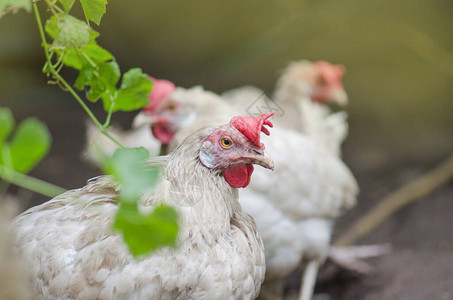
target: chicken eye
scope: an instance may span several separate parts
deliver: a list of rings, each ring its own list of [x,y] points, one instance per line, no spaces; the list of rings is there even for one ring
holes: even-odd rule
[[[170,105],[169,105],[167,109],[170,111],[175,111],[176,109],[176,105],[172,104]]]
[[[232,143],[232,141],[228,138],[222,138],[221,140],[221,144],[224,148],[228,148],[231,147]]]

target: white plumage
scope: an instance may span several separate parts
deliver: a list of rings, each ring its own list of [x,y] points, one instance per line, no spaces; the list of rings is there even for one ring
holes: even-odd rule
[[[282,290],[277,291],[273,288],[282,286],[271,281],[280,281],[296,269],[300,262],[314,260],[322,264],[328,255],[335,219],[355,204],[358,188],[354,178],[349,170],[342,161],[303,135],[287,130],[282,130],[277,125],[273,132],[276,141],[266,144],[268,152],[274,157],[275,169],[274,174],[266,174],[257,169],[248,190],[241,191],[239,200],[245,211],[252,215],[257,223],[265,246],[266,260],[266,278],[262,293],[263,299],[271,299],[277,295],[281,296]]]
[[[117,185],[108,177],[101,177],[91,181],[83,188],[69,191],[41,205],[31,208],[16,218],[13,224],[17,233],[16,246],[19,253],[29,260],[34,299],[253,299],[258,295],[265,271],[263,246],[252,218],[243,212],[237,200],[237,190],[227,183],[221,169],[208,169],[199,160],[200,146],[216,129],[203,129],[189,136],[171,155],[153,159],[153,165],[163,166],[162,178],[158,185],[143,195],[141,202],[141,211],[148,212],[156,205],[163,202],[176,208],[179,216],[180,230],[177,249],[164,248],[147,257],[136,260],[130,255],[120,235],[111,232],[112,219],[117,209]],[[194,181],[189,185],[183,183],[195,179],[196,184],[203,192],[194,204],[186,196],[192,193]]]

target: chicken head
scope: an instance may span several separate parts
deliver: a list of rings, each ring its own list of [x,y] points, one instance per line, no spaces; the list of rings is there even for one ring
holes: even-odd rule
[[[347,104],[348,99],[342,83],[342,78],[345,72],[345,68],[341,65],[334,65],[324,61],[311,62],[304,60],[291,63],[285,70],[277,83],[276,90],[276,98],[284,100],[295,95],[305,95],[315,102],[324,103],[335,102],[342,106]]]
[[[195,111],[188,105],[184,105],[171,99],[171,95],[175,89],[175,84],[167,80],[149,77],[153,84],[153,88],[149,96],[150,104],[147,106],[134,118],[133,127],[136,128],[143,126],[151,126],[152,134],[163,144],[169,144],[178,128],[182,127],[187,123],[191,123],[195,117]]]
[[[256,164],[273,170],[273,162],[271,158],[265,150],[265,146],[260,141],[260,132],[270,135],[265,125],[272,127],[272,123],[267,119],[275,113],[270,112],[257,117],[235,117],[228,123],[216,128],[203,142],[199,154],[200,160],[205,167],[222,172],[226,180],[232,187],[239,188],[243,188],[248,185],[254,169],[252,164]]]

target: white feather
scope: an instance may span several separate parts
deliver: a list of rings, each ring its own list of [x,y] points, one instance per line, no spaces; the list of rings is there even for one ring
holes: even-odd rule
[[[178,249],[164,248],[146,257],[133,259],[119,234],[112,232],[111,226],[117,209],[117,192],[119,187],[108,177],[99,177],[80,189],[69,191],[41,205],[31,208],[16,218],[13,225],[17,233],[16,242],[17,251],[28,260],[33,284],[33,299],[253,299],[258,295],[265,271],[263,246],[254,221],[243,212],[237,200],[237,191],[228,184],[223,177],[204,167],[197,158],[201,142],[211,130],[207,129],[187,138],[180,147],[167,157],[151,159],[159,166],[164,166],[162,178],[158,185],[144,194],[141,203],[142,211],[151,211],[155,205],[163,202],[176,208],[179,217],[180,231],[178,237]],[[192,185],[178,184],[185,181],[195,177],[196,183],[204,191],[194,204],[185,196],[190,194]]]

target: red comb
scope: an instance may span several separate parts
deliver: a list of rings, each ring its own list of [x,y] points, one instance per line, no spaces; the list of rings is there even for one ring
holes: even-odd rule
[[[146,106],[143,110],[144,111],[153,111],[158,105],[160,103],[169,96],[173,92],[175,88],[175,84],[167,80],[161,79],[157,79],[150,76],[149,75],[149,79],[153,82],[153,87],[151,92],[149,96],[150,105]]]
[[[229,123],[234,127],[246,137],[254,144],[260,148],[264,146],[260,141],[260,131],[268,135],[270,134],[269,130],[263,125],[266,125],[273,128],[273,124],[267,119],[274,115],[274,112],[269,112],[257,117],[239,116],[233,118]]]
[[[339,81],[343,75],[345,71],[344,67],[341,65],[334,65],[324,61],[319,61],[314,63],[319,70],[319,71],[322,75],[325,81],[329,83],[333,83]]]

